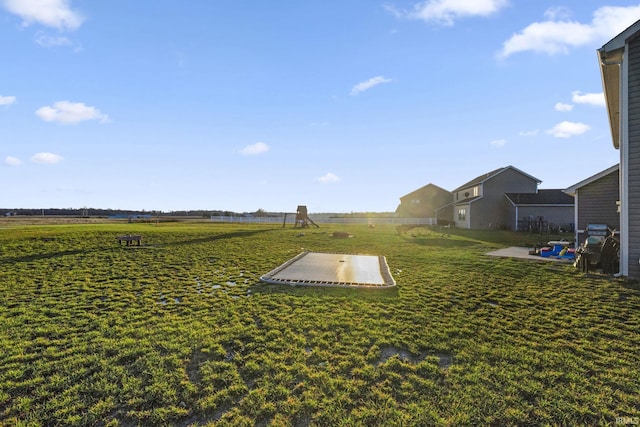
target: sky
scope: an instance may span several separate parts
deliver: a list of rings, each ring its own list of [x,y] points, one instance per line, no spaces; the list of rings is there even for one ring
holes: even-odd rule
[[[539,188],[566,188],[619,162],[619,153],[612,145],[596,50],[640,18],[640,1],[615,0],[524,1],[520,0],[349,0],[286,0],[241,2],[230,0],[0,0],[0,208],[92,208],[172,211],[201,209],[252,212],[257,210],[294,212],[297,205],[307,205],[310,212],[394,212],[401,197],[431,182],[449,191],[488,171],[511,165],[543,181]]]

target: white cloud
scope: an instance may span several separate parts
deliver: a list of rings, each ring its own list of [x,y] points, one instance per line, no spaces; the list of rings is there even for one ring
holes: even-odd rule
[[[55,164],[60,162],[64,159],[59,155],[47,152],[40,152],[31,157],[31,161],[35,163],[46,164]]]
[[[393,80],[381,76],[377,76],[364,81],[359,83],[354,86],[351,91],[351,95],[356,95],[378,85],[391,82]]]
[[[388,10],[398,17],[402,17],[412,19],[419,19],[428,22],[434,22],[442,25],[449,26],[453,25],[456,20],[467,17],[474,16],[488,16],[495,13],[509,4],[508,0],[428,0],[415,4],[412,11],[400,11],[388,6]]]
[[[554,109],[557,111],[564,112],[568,112],[573,110],[574,106],[575,105],[563,103],[561,102],[559,102],[555,104]]]
[[[640,19],[640,5],[636,6],[622,7],[607,6],[599,8],[594,12],[591,23],[582,23],[568,19],[568,12],[564,9],[562,14],[547,11],[545,15],[547,20],[530,24],[520,32],[513,35],[504,44],[497,57],[505,58],[515,53],[527,51],[532,51],[537,53],[556,54],[567,54],[572,47],[601,45]]]
[[[4,8],[11,13],[20,16],[23,20],[23,25],[27,26],[36,23],[61,30],[73,31],[80,27],[85,18],[80,13],[71,9],[70,4],[70,0],[1,0]]]
[[[257,155],[269,151],[270,147],[266,144],[262,142],[258,142],[256,143],[245,147],[241,150],[241,154],[246,155]]]
[[[89,120],[98,120],[104,123],[109,121],[109,117],[94,107],[88,106],[83,103],[75,103],[67,101],[58,101],[52,106],[46,106],[40,108],[34,113],[43,120],[49,122],[57,122],[65,124],[73,124]]]
[[[568,20],[572,15],[572,11],[566,7],[562,6],[557,6],[555,7],[551,7],[547,9],[544,13],[544,17],[549,20]]]
[[[323,184],[331,183],[340,181],[340,178],[333,173],[329,172],[324,175],[316,179],[319,182]]]
[[[15,157],[11,156],[7,156],[4,161],[5,164],[11,166],[18,166],[22,164],[22,161],[19,159]]]
[[[586,104],[596,106],[605,107],[605,98],[603,92],[597,93],[583,93],[579,91],[573,91],[572,94],[572,99],[574,103],[582,104]]]
[[[519,134],[521,136],[526,136],[524,137],[531,136],[536,136],[539,132],[538,128],[534,130],[526,131],[520,131]]]
[[[50,47],[69,46],[74,43],[67,37],[63,36],[51,36],[42,32],[38,32],[35,37],[35,40],[37,44],[43,47]]]
[[[500,148],[505,146],[507,142],[505,139],[498,139],[490,142],[490,144],[494,147]]]
[[[573,136],[580,135],[590,130],[592,128],[588,125],[580,122],[574,122],[564,121],[557,124],[551,129],[547,131],[547,133],[557,138],[569,138]]]
[[[12,104],[16,101],[16,97],[14,96],[0,96],[0,105],[8,105]]]

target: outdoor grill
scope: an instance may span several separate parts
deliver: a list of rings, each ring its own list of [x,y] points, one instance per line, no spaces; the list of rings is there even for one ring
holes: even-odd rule
[[[610,229],[606,224],[588,224],[585,230],[587,237],[585,241],[581,247],[576,250],[577,254],[575,266],[584,272],[594,271],[601,267],[603,273],[608,274],[613,274],[618,272],[619,268],[619,251],[620,243],[615,231]]]

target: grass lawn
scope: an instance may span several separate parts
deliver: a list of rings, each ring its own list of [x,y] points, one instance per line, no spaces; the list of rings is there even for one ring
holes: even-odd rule
[[[303,231],[275,226],[194,223],[122,224],[96,224],[7,226],[0,231],[0,424],[32,426],[100,425],[119,426],[150,425],[293,426],[324,425],[612,425],[617,421],[640,422],[640,293],[637,283],[579,273],[569,264],[488,257],[485,252],[533,239],[527,235],[504,232],[432,231],[417,229],[400,236],[392,226],[334,225]],[[259,284],[258,277],[305,250],[385,256],[398,286],[392,290],[312,288]],[[145,236],[141,247],[118,246],[115,237],[128,232]],[[331,238],[333,231],[347,231],[355,236],[347,239]]]

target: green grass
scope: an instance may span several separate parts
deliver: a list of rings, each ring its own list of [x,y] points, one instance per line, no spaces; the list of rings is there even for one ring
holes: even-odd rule
[[[434,231],[419,229],[399,235],[393,226],[325,226],[304,231],[265,226],[173,223],[169,224],[99,224],[14,227],[0,230],[0,415],[1,425],[47,426],[58,425],[279,425],[603,425],[615,423],[616,417],[640,418],[640,291],[635,283],[576,272],[570,265],[488,257],[486,251],[530,241],[534,236],[504,232]],[[258,277],[304,250],[384,255],[398,284],[394,290],[308,288],[259,284]],[[135,232],[144,235],[142,248],[117,246],[116,235]],[[332,239],[332,231],[348,231],[354,238]]]

